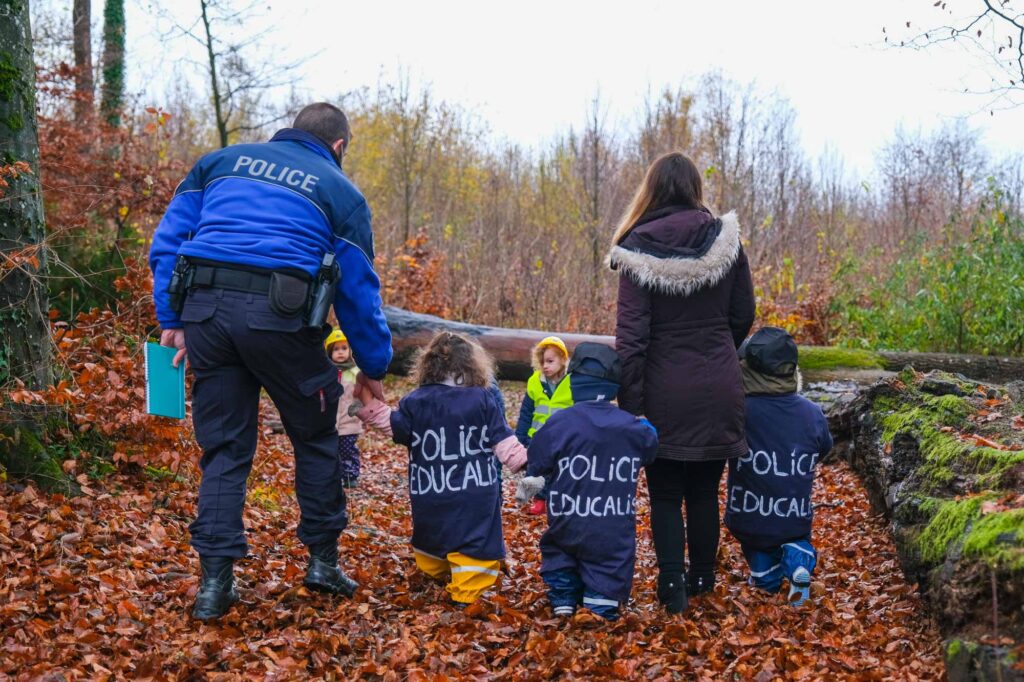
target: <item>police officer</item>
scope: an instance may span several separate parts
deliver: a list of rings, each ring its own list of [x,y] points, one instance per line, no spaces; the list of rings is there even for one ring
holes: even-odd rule
[[[278,409],[295,453],[295,489],[301,513],[297,534],[311,554],[303,585],[324,592],[350,597],[357,586],[338,566],[338,537],[347,524],[346,502],[336,449],[335,417],[341,390],[336,369],[323,353],[324,317],[331,300],[361,372],[361,381],[380,397],[380,382],[392,357],[391,337],[381,309],[380,282],[374,270],[370,211],[364,198],[340,168],[351,135],[345,114],[327,102],[305,106],[290,127],[277,132],[268,143],[234,145],[203,156],[179,186],[154,235],[150,255],[156,313],[162,329],[161,344],[177,348],[175,367],[186,355],[195,377],[192,406],[195,435],[203,451],[197,517],[190,526],[191,543],[200,556],[201,581],[192,614],[202,621],[222,616],[238,598],[233,583],[233,562],[248,553],[242,517],[248,476],[256,447],[260,389],[264,387]]]

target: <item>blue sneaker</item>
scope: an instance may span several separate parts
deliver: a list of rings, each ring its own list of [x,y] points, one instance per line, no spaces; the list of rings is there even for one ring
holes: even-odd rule
[[[789,603],[793,606],[798,606],[804,603],[810,596],[810,591],[811,577],[810,573],[806,568],[801,566],[794,571],[790,580],[790,588],[788,598]]]

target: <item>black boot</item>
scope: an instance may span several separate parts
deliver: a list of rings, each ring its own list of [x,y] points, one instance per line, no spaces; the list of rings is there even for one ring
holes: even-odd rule
[[[687,585],[688,591],[691,596],[696,596],[713,591],[715,582],[715,576],[712,572],[711,574],[701,575],[688,574],[687,579]]]
[[[194,618],[205,621],[221,618],[239,598],[233,583],[233,559],[229,557],[200,557],[202,576],[199,591],[196,596],[192,612]]]
[[[304,586],[310,589],[351,598],[358,586],[356,582],[345,575],[338,566],[338,550],[336,540],[318,545],[309,547],[310,555],[309,567],[303,582]]]
[[[688,607],[688,601],[686,583],[683,573],[661,573],[658,577],[657,597],[668,613],[675,614],[684,612]]]

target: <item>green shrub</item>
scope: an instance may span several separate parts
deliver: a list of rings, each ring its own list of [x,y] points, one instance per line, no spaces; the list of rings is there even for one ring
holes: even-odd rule
[[[1024,220],[1008,213],[1002,193],[993,187],[973,218],[967,235],[953,224],[947,227],[940,243],[932,244],[921,238],[893,265],[889,278],[882,278],[866,290],[857,288],[863,280],[854,281],[852,262],[844,273],[845,286],[833,304],[840,321],[840,340],[845,345],[884,349],[1010,355],[1020,355],[1024,349]]]

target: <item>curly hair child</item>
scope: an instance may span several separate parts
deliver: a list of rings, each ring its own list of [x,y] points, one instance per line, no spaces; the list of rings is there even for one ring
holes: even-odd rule
[[[516,472],[526,465],[526,451],[511,431],[489,390],[493,380],[493,361],[480,346],[460,334],[440,332],[416,358],[412,376],[419,386],[401,400],[394,410],[362,389],[359,397],[367,404],[358,414],[363,421],[391,436],[396,443],[409,448],[409,491],[413,523],[412,546],[418,568],[433,578],[449,578],[447,589],[456,605],[470,604],[497,581],[505,552],[501,523],[501,490],[497,467],[499,461]]]

